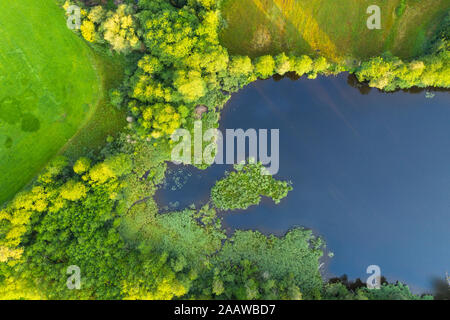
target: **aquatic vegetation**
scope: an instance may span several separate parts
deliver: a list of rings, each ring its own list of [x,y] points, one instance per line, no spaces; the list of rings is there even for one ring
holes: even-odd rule
[[[264,166],[260,163],[249,162],[245,164],[234,165],[235,171],[231,172],[223,179],[219,180],[211,190],[211,198],[212,202],[218,209],[223,210],[246,209],[250,206],[259,204],[262,196],[270,198],[277,204],[285,197],[292,188],[289,182],[277,180],[265,172]]]

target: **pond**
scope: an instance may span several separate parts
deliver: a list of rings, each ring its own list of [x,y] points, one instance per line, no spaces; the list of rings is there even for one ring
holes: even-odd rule
[[[389,281],[403,281],[415,292],[429,291],[433,277],[443,277],[450,268],[450,98],[448,91],[428,93],[424,91],[385,93],[363,87],[357,89],[351,77],[343,74],[337,77],[321,77],[315,80],[302,79],[294,81],[287,78],[258,81],[248,86],[232,97],[223,110],[220,126],[221,131],[238,128],[280,129],[280,167],[276,178],[291,180],[294,188],[278,206],[266,199],[261,204],[242,211],[223,213],[225,227],[231,229],[256,229],[266,234],[273,233],[281,235],[295,226],[303,226],[323,237],[334,256],[326,265],[326,276],[347,274],[351,279],[359,277],[364,280],[368,277],[365,269],[370,265],[378,265]],[[172,166],[165,186],[156,194],[160,204],[183,208],[193,203],[200,205],[208,200],[210,189],[230,166],[217,164],[204,171],[185,166]]]

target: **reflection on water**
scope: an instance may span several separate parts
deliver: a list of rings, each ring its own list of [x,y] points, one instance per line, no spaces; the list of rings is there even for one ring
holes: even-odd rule
[[[312,229],[326,240],[328,248],[335,253],[328,267],[329,275],[347,274],[350,279],[367,279],[366,268],[370,265],[379,265],[383,274],[389,281],[396,280],[408,283],[416,293],[430,288],[433,278],[443,276],[450,267],[450,97],[448,92],[436,90],[432,99],[426,98],[424,90],[401,91],[387,94],[368,89],[344,75],[337,77],[292,81],[288,78],[255,82],[234,96],[224,108],[220,130],[242,128],[280,129],[280,170],[277,177],[293,181],[294,189],[278,206],[267,200],[244,211],[237,211],[224,214],[224,223],[228,228],[257,229],[267,233],[282,234],[294,226],[304,226]],[[183,187],[173,191],[169,186],[157,193],[158,201],[164,205],[176,202],[179,208],[208,201],[210,187],[231,167],[222,165],[215,165],[204,171],[189,167],[174,167],[188,175]]]

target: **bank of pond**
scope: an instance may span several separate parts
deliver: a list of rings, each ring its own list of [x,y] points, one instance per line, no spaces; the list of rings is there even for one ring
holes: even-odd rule
[[[320,77],[316,80],[280,78],[254,82],[233,96],[222,112],[219,130],[224,133],[226,129],[279,129],[279,170],[275,178],[292,181],[293,190],[277,205],[267,199],[247,209],[222,213],[224,224],[231,232],[236,229],[255,229],[267,234],[271,233],[282,235],[292,228],[300,225],[311,229],[326,240],[327,248],[335,255],[327,261],[323,272],[325,277],[347,275],[351,278],[365,279],[369,276],[366,272],[368,266],[377,264],[388,281],[400,281],[408,284],[414,292],[430,291],[432,279],[444,276],[450,267],[450,196],[450,96],[447,90],[414,90],[384,93],[359,84],[345,73],[335,77]],[[199,206],[209,200],[211,187],[231,169],[231,165],[215,164],[204,171],[191,166],[171,165],[165,183],[157,193],[158,203],[166,210],[180,209],[193,204]]]

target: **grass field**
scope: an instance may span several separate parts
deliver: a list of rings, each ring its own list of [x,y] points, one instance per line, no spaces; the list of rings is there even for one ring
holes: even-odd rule
[[[95,151],[100,149],[105,143],[107,136],[116,134],[126,126],[126,110],[118,110],[109,103],[108,89],[116,88],[123,82],[124,70],[122,56],[110,56],[103,53],[97,53],[95,56],[95,68],[101,76],[101,87],[103,88],[98,102],[93,113],[88,120],[81,126],[77,132],[66,144],[61,150],[61,153],[70,158],[75,159],[84,155],[89,151]]]
[[[221,42],[231,53],[248,55],[253,57],[265,54],[275,54],[283,51],[298,54],[310,54],[319,53],[335,61],[343,61],[351,59],[364,59],[387,51],[404,58],[408,58],[419,55],[423,52],[427,37],[434,29],[440,18],[450,7],[450,0],[403,0],[406,5],[405,10],[400,15],[397,10],[401,5],[402,0],[246,0],[223,0],[222,13],[228,24],[221,34]],[[368,30],[366,23],[369,16],[366,11],[369,6],[375,4],[381,8],[381,30]]]
[[[99,140],[121,122],[112,114],[105,115],[106,104],[103,84],[113,82],[103,78],[103,73],[111,62],[96,55],[83,41],[67,28],[64,13],[56,4],[55,0],[21,0],[8,2],[0,6],[0,92],[0,203],[10,198],[36,175],[54,155],[63,150],[74,154],[88,143],[98,144]],[[91,128],[99,116],[110,120],[111,124],[104,125],[97,133],[82,133],[82,128]]]

